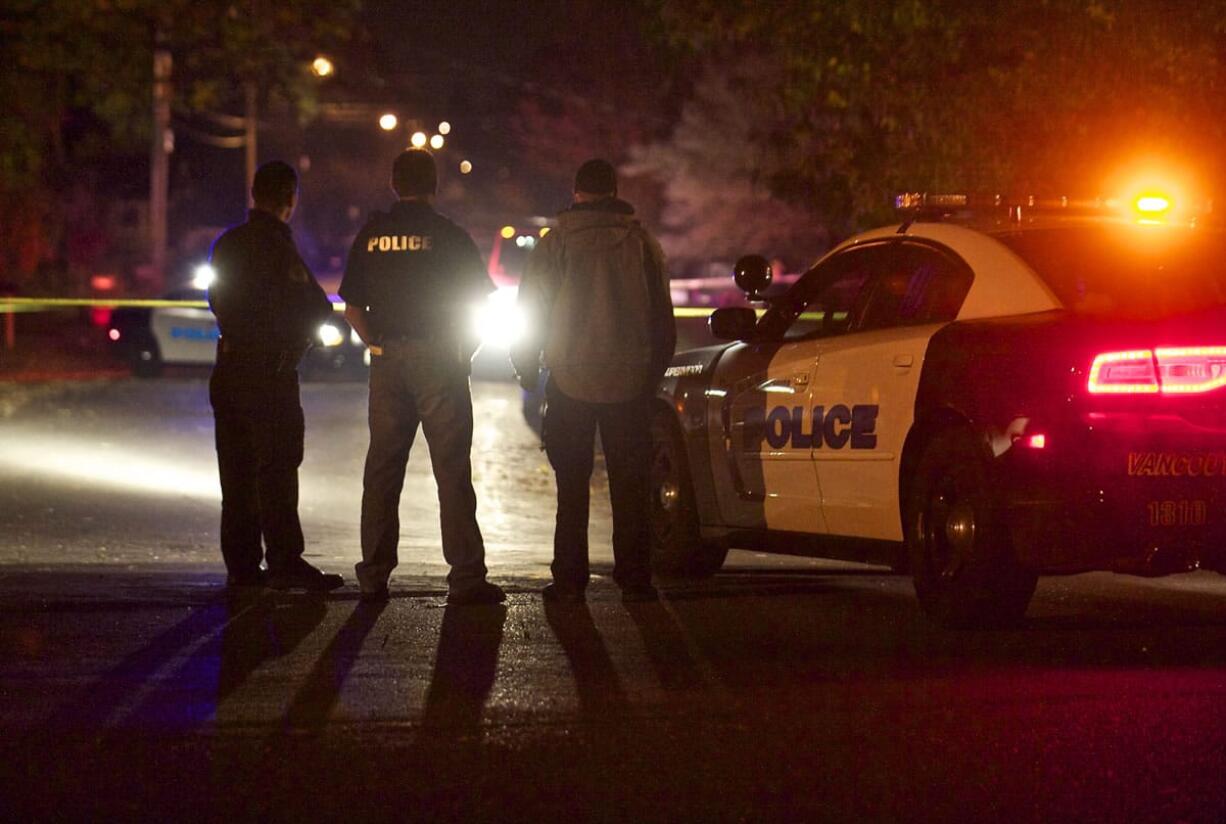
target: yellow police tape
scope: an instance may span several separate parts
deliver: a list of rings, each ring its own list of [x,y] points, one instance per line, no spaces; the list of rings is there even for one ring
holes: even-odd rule
[[[208,302],[203,300],[67,298],[34,298],[0,297],[0,313],[36,312],[57,309],[80,308],[175,308],[208,309]],[[674,308],[674,316],[680,318],[690,318],[707,317],[714,311],[714,307],[693,307],[682,306]],[[345,303],[333,303],[333,309],[338,312],[344,312]]]

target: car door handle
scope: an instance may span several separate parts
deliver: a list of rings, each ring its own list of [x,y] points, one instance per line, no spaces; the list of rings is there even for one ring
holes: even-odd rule
[[[893,361],[892,360],[894,366],[900,368],[910,368],[914,363],[914,359],[913,355],[907,354],[899,354],[894,356]]]

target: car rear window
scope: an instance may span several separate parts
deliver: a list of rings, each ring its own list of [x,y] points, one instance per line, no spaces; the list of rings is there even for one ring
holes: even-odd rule
[[[1226,234],[1217,231],[1163,226],[1125,225],[1031,229],[996,236],[1034,269],[1067,308],[1079,314],[1129,318],[1162,319],[1226,305]]]

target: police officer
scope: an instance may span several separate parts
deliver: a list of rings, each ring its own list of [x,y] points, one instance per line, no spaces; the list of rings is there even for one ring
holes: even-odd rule
[[[400,200],[386,213],[375,213],[358,234],[351,249],[339,293],[346,303],[346,318],[370,349],[369,422],[370,442],[365,465],[361,520],[362,561],[355,566],[364,603],[387,600],[389,576],[398,563],[399,505],[407,461],[420,424],[425,436],[438,488],[443,554],[450,567],[448,604],[498,603],[505,599],[502,589],[486,580],[483,541],[476,518],[476,499],[471,478],[470,452],[473,432],[473,414],[468,378],[476,340],[470,325],[470,309],[494,289],[475,244],[463,229],[434,210],[432,203],[438,181],[434,158],[427,150],[413,149],[401,153],[394,162],[391,183]]]
[[[298,469],[303,458],[304,420],[300,402],[297,366],[320,324],[331,315],[331,304],[300,257],[288,223],[297,202],[297,174],[286,162],[274,161],[259,167],[252,185],[253,206],[246,222],[223,233],[214,245],[211,258],[217,276],[207,295],[221,333],[210,385],[222,495],[221,547],[230,586],[268,586],[279,589],[331,590],[342,585],[341,575],[323,573],[303,559],[304,539],[298,515]]]

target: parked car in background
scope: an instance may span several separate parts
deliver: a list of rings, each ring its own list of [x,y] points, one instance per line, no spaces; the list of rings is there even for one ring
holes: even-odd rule
[[[156,377],[166,365],[211,365],[215,360],[219,332],[215,318],[207,304],[207,287],[212,275],[211,267],[201,263],[191,285],[168,292],[157,305],[119,308],[112,313],[108,330],[109,339],[137,377]],[[339,374],[356,377],[363,376],[369,363],[369,351],[337,312],[317,329],[316,340],[304,358],[302,368],[304,375],[311,377]]]

